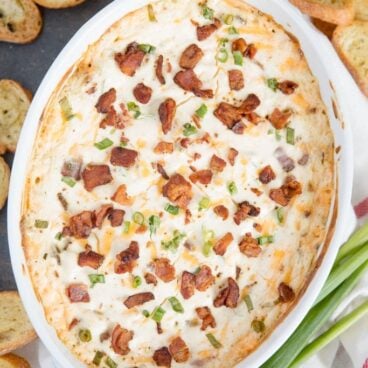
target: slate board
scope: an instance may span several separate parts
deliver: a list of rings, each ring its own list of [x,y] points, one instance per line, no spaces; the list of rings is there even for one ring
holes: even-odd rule
[[[35,93],[45,74],[53,61],[65,45],[80,27],[98,11],[113,0],[88,0],[78,7],[61,10],[55,10],[41,9],[44,22],[42,33],[33,43],[26,45],[18,45],[0,42],[0,79],[6,78],[16,80]],[[8,247],[6,218],[7,206],[0,211],[0,290],[9,290],[16,289],[16,286],[11,267]],[[5,158],[10,165],[12,161],[12,154],[7,154]]]

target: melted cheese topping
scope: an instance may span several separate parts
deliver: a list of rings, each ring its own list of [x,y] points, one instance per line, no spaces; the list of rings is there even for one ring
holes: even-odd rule
[[[91,47],[53,94],[46,109],[34,150],[25,192],[23,231],[29,270],[48,319],[60,338],[81,361],[92,367],[96,351],[102,352],[122,367],[155,367],[152,357],[155,350],[168,345],[174,337],[180,336],[189,347],[190,357],[186,363],[171,362],[173,367],[217,367],[232,366],[257,347],[290,309],[292,303],[277,303],[280,282],[288,283],[298,297],[307,284],[326,235],[334,188],[333,139],[316,81],[310,72],[299,46],[273,20],[241,2],[210,0],[207,4],[219,19],[230,13],[234,19],[232,25],[224,25],[206,40],[198,42],[194,23],[209,24],[197,2],[168,0],[152,4],[158,22],[148,22],[147,7],[125,16]],[[104,114],[99,114],[94,107],[100,95],[113,87],[117,93],[115,108],[120,112],[120,103],[136,102],[142,114],[135,120],[132,115],[123,132],[129,140],[127,147],[140,153],[134,167],[126,169],[109,163],[111,147],[101,151],[93,145],[108,137],[116,147],[120,144],[121,130],[98,127]],[[162,187],[166,182],[151,164],[161,162],[169,175],[180,173],[189,181],[192,166],[198,170],[207,169],[213,153],[227,161],[224,172],[215,173],[210,185],[192,184],[193,197],[188,207],[192,214],[191,223],[185,224],[184,210],[173,216],[164,210],[169,200],[162,195]],[[129,230],[124,232],[124,225],[113,228],[107,218],[101,229],[94,228],[88,239],[63,238],[58,241],[54,236],[67,225],[70,217],[85,210],[96,210],[107,203],[125,211],[125,221],[132,222]],[[221,101],[237,104],[252,92],[262,101],[256,112],[263,119],[257,126],[247,121],[244,135],[235,134],[214,117],[213,112]],[[81,159],[83,163],[109,164],[114,181],[87,192],[80,180],[71,188],[62,181],[60,172],[64,162],[72,158]],[[206,89],[214,89],[214,99],[204,100],[184,91],[174,83],[173,77],[180,69],[178,61],[183,50],[195,42],[205,55],[194,69]],[[124,51],[130,42],[155,45],[154,54],[148,54],[133,78],[122,73],[114,60],[114,53]],[[194,272],[201,265],[208,265],[216,277],[214,284],[204,292],[197,291],[190,299],[184,300],[180,292],[180,279],[183,271]],[[302,192],[284,210],[284,221],[280,224],[277,217],[277,205],[269,196],[270,189],[279,188],[290,173],[302,184]],[[175,267],[176,279],[168,283],[158,280],[157,287],[144,282],[145,272],[152,272],[151,261],[166,256]],[[118,324],[134,333],[128,356],[117,355],[111,348],[111,339],[101,341],[100,335],[111,330]],[[213,302],[229,276],[236,280],[236,268],[242,270],[237,280],[240,296],[237,308],[214,307]],[[116,255],[127,248],[131,240],[137,241],[140,249],[139,259],[132,273],[117,274],[113,271]],[[289,126],[295,131],[295,144],[287,144],[285,128],[277,132],[266,118],[276,108],[292,110]],[[224,256],[203,253],[205,230],[214,232],[215,241],[230,231],[234,238]],[[274,243],[263,245],[259,257],[250,258],[240,252],[238,244],[247,232],[255,238],[273,235]],[[166,97],[172,97],[178,105],[173,127],[167,135],[163,134],[157,110]],[[230,47],[232,41],[240,37],[257,46],[255,59],[244,58],[242,66],[235,66]],[[185,149],[179,144],[185,123],[193,124],[192,116],[204,102],[209,109],[196,133],[188,138],[193,142]],[[78,255],[87,245],[106,258],[98,270],[77,266]],[[137,210],[144,215],[146,223],[151,215],[160,215],[160,225],[155,234],[137,232],[132,216]],[[87,303],[71,303],[64,291],[72,283],[86,283],[91,300]],[[260,208],[260,216],[249,217],[238,225],[232,220],[237,204],[245,200]],[[293,95],[286,95],[267,86],[269,78],[295,81],[299,86]],[[122,303],[128,296],[145,291],[154,293],[155,299],[129,310]],[[202,332],[195,308],[209,306],[217,326]],[[146,105],[137,103],[132,92],[138,82],[153,88],[152,100]],[[239,91],[230,91],[227,72],[232,69],[242,70],[246,86]],[[162,334],[157,333],[156,323],[143,315],[143,309],[151,312],[160,305],[166,312],[162,320]],[[275,152],[280,146],[295,163],[295,168],[288,174],[283,170]],[[132,201],[131,206],[122,206],[112,201],[111,197],[122,183]],[[175,230],[185,234],[176,251],[165,250],[160,243],[171,239]],[[156,57],[164,54],[165,85],[160,84],[154,73]],[[259,171],[270,164],[277,178],[265,186],[259,180]],[[162,140],[175,143],[173,154],[155,154],[152,149]],[[63,119],[59,101],[66,96],[75,117],[67,121]],[[223,64],[215,58],[222,38],[227,38],[228,60]],[[229,218],[224,222],[212,209],[221,204],[229,209]],[[183,304],[184,313],[175,313],[168,300],[173,295]],[[90,285],[89,274],[104,274],[106,282]],[[227,160],[229,146],[239,151],[233,167]],[[78,336],[81,329],[91,330],[91,342],[82,342]],[[215,350],[206,336],[211,332],[223,346]],[[258,332],[251,327],[254,320],[263,321],[266,330]],[[254,309],[249,311],[241,298],[250,295]],[[57,193],[62,193],[68,204],[66,211],[57,200]],[[199,201],[205,197],[211,201],[208,209],[199,209]],[[48,220],[47,229],[35,228],[35,220]],[[132,278],[139,275],[143,281],[139,288],[133,288]],[[304,154],[310,155],[307,165],[296,164]],[[197,141],[206,133],[210,136],[209,144]],[[237,191],[231,196],[227,185],[235,183]],[[186,240],[194,246],[190,251],[183,245]],[[72,329],[68,327],[73,320],[79,321]],[[233,25],[239,34],[228,32]]]

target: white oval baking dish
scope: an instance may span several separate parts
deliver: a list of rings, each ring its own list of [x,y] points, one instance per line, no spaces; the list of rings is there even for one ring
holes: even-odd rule
[[[285,0],[248,0],[247,2],[264,12],[270,15],[298,38],[312,70],[319,81],[323,98],[327,107],[336,142],[336,147],[341,146],[340,154],[336,157],[338,180],[337,197],[338,201],[336,229],[322,263],[302,298],[288,316],[259,348],[241,363],[238,367],[257,368],[280,347],[301,321],[312,305],[327,277],[339,247],[345,239],[351,223],[351,198],[353,171],[353,155],[351,134],[349,126],[352,119],[350,115],[347,102],[349,98],[348,91],[351,80],[343,69],[330,43],[308,23],[302,15]],[[150,0],[116,0],[98,13],[79,30],[61,52],[47,73],[36,94],[29,110],[19,142],[13,166],[10,189],[8,212],[8,235],[12,264],[19,291],[28,314],[39,336],[61,368],[82,367],[58,339],[52,327],[48,325],[41,306],[36,297],[29,279],[22,246],[20,227],[21,202],[28,161],[30,157],[40,118],[44,108],[52,92],[66,72],[88,47],[101,36],[110,25],[129,12],[147,4]]]

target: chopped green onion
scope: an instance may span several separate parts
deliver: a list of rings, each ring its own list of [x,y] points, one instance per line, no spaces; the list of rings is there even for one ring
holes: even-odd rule
[[[173,215],[177,215],[179,212],[179,207],[177,206],[172,205],[168,203],[165,207],[165,211]]]
[[[354,272],[327,298],[325,298],[311,309],[298,327],[280,349],[267,361],[259,368],[271,368],[288,367],[298,355],[306,345],[312,335],[313,337],[329,319],[336,309],[340,304],[352,290],[360,279],[368,269],[368,260],[366,260],[364,264]]]
[[[137,119],[141,114],[139,106],[134,102],[130,101],[132,102],[128,102],[127,105],[128,110],[134,112],[134,118]]]
[[[233,180],[232,183],[231,181],[228,185],[228,190],[231,195],[233,195],[237,193],[238,192],[236,184]]]
[[[278,82],[276,78],[271,78],[267,79],[267,86],[275,92],[277,91],[278,87]]]
[[[139,225],[143,225],[145,220],[144,215],[140,212],[134,212],[132,218],[134,223],[138,224]]]
[[[133,288],[137,288],[142,284],[142,280],[140,276],[134,276],[132,284]]]
[[[92,362],[94,364],[98,366],[99,366],[101,362],[103,357],[105,354],[103,352],[99,351],[98,350],[95,354],[94,358]]]
[[[233,53],[234,63],[237,65],[242,66],[243,64],[243,56],[241,52],[239,51],[234,51]]]
[[[87,329],[83,329],[79,331],[79,339],[83,342],[90,342],[92,340],[92,336],[90,330]]]
[[[267,133],[269,135],[273,134],[274,133],[273,129],[269,129]]]
[[[243,299],[247,307],[249,313],[250,312],[254,309],[254,308],[252,300],[249,294],[245,296],[244,297]]]
[[[210,206],[210,199],[208,197],[204,197],[200,200],[199,205],[199,211],[203,210],[204,209],[208,209]]]
[[[166,250],[170,250],[174,252],[178,249],[179,246],[181,241],[185,238],[186,234],[185,233],[181,233],[177,230],[174,230],[173,237],[171,240],[167,241],[161,241],[161,243],[162,247]]]
[[[238,34],[239,33],[237,29],[233,26],[232,26],[228,28],[228,33],[234,35],[234,34]]]
[[[224,63],[228,60],[228,51],[226,49],[222,48],[218,51],[218,52],[216,56],[216,59],[221,62]]]
[[[257,239],[259,245],[263,245],[267,244],[275,242],[274,241],[274,236],[262,236]]]
[[[124,227],[123,231],[124,233],[128,233],[130,229],[130,223],[129,221],[125,221],[124,223]]]
[[[277,130],[276,128],[275,133],[275,137],[277,141],[280,141],[282,137],[281,138],[280,130]]]
[[[100,283],[105,283],[105,276],[102,274],[91,274],[89,275],[88,276],[90,281],[92,285],[90,286],[94,287],[95,284]]]
[[[345,257],[343,262],[336,264],[333,268],[316,301],[317,303],[325,298],[326,296],[331,294],[333,290],[334,290],[350,275],[368,259],[368,243],[366,243],[357,251],[352,253]]]
[[[256,333],[263,333],[265,330],[265,323],[261,320],[254,319],[251,323],[251,326]]]
[[[204,241],[211,241],[215,238],[215,234],[213,230],[209,230],[203,229],[202,232],[202,234]]]
[[[138,47],[140,50],[147,54],[149,53],[153,53],[156,49],[156,47],[152,45],[148,44],[139,44]]]
[[[68,186],[73,187],[75,186],[76,182],[73,178],[64,176],[62,178],[62,182],[63,182],[68,185]]]
[[[278,222],[281,224],[283,224],[285,220],[284,208],[280,207],[276,210],[276,211]]]
[[[203,246],[202,251],[203,255],[207,257],[209,256],[213,247],[213,241],[206,241]]]
[[[176,297],[171,297],[168,299],[171,305],[173,310],[176,312],[180,313],[184,313],[184,309],[182,305]]]
[[[156,232],[160,225],[160,217],[156,215],[151,215],[153,216],[150,216],[148,221],[150,232],[150,236],[153,236],[151,235],[156,234]]]
[[[214,18],[214,10],[210,8],[205,5],[203,6],[202,7],[202,14],[204,18],[211,20]]]
[[[37,228],[41,229],[45,229],[47,228],[49,223],[47,222],[49,221],[41,220],[37,219],[36,221],[35,219],[35,224],[33,225]]]
[[[106,138],[101,141],[94,144],[94,146],[100,150],[103,150],[113,145],[113,141],[108,138]]]
[[[142,313],[144,317],[149,318],[150,314],[148,310],[143,310]]]
[[[152,4],[148,4],[147,8],[149,21],[152,22],[157,22],[157,21],[154,11]]]
[[[287,127],[286,130],[286,142],[289,144],[294,145],[295,143],[295,130],[293,128]]]
[[[116,362],[114,361],[109,357],[107,357],[105,361],[105,363],[108,367],[109,368],[117,368],[118,366]]]
[[[360,319],[368,313],[368,301],[366,301],[357,308],[342,318],[334,325],[313,341],[306,346],[300,353],[289,367],[290,368],[296,368],[310,357],[315,354],[339,336]]]
[[[156,307],[152,313],[151,317],[154,321],[159,322],[161,322],[163,317],[164,316],[166,312],[163,308],[159,306],[160,307]]]
[[[70,120],[75,116],[73,113],[72,108],[67,97],[65,95],[59,102],[62,114],[62,116],[65,121],[69,121]]]
[[[197,128],[189,123],[185,123],[187,124],[184,124],[184,128],[183,132],[184,136],[186,136],[187,137],[197,133]]]
[[[209,333],[205,335],[211,344],[215,349],[219,349],[222,348],[222,344],[215,338],[213,334]]]
[[[125,141],[121,141],[123,142],[120,142],[119,146],[122,147],[126,147],[127,146],[127,142]]]
[[[61,232],[58,232],[55,237],[56,240],[60,241],[61,240],[63,236]]]
[[[224,23],[227,25],[231,25],[233,23],[234,17],[234,16],[230,14],[226,14],[224,17]]]
[[[221,38],[219,41],[219,46],[223,47],[227,46],[226,45],[229,41],[229,39],[227,38]]]
[[[200,118],[204,118],[204,117],[206,114],[208,110],[207,106],[204,104],[203,104],[196,110],[195,114]]]

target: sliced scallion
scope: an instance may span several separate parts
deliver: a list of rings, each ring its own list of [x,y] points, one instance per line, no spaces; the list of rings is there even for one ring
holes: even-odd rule
[[[145,220],[144,215],[140,212],[134,212],[132,218],[134,223],[138,224],[139,225],[143,225]]]
[[[34,226],[37,228],[42,229],[46,229],[48,227],[49,223],[48,221],[44,220],[36,219],[38,220],[35,220]]]
[[[276,211],[278,222],[281,224],[283,224],[285,220],[285,215],[284,208],[280,207],[276,210]]]
[[[72,178],[71,177],[63,176],[62,178],[62,182],[63,182],[68,185],[68,186],[72,188],[76,185],[76,181]]]
[[[265,323],[261,320],[255,319],[251,322],[251,326],[253,330],[257,333],[263,333],[265,330]]]
[[[187,137],[193,135],[197,133],[197,128],[195,126],[190,124],[191,123],[186,123],[185,125],[184,123],[183,135]]]
[[[134,102],[132,101],[127,103],[127,107],[129,111],[134,112],[134,118],[137,119],[141,114],[139,106]]]
[[[202,16],[207,19],[212,20],[214,17],[214,10],[205,5],[203,6],[202,7]]]
[[[165,211],[173,215],[177,215],[179,212],[179,207],[177,206],[172,205],[168,203],[165,207]]]
[[[132,284],[133,289],[134,288],[139,288],[137,287],[141,286],[142,282],[142,278],[139,276],[134,276]]]
[[[95,354],[94,358],[92,362],[94,364],[97,366],[99,366],[105,354],[103,352],[99,351],[98,350]]]
[[[125,233],[129,233],[130,227],[130,223],[129,221],[125,221],[124,224],[123,232]]]
[[[149,21],[152,22],[157,22],[157,21],[154,11],[152,4],[148,4],[147,8]]]
[[[150,232],[150,236],[153,236],[151,235],[156,234],[156,232],[160,225],[160,217],[156,215],[153,215],[149,217],[148,221]]]
[[[206,334],[206,336],[207,338],[211,344],[215,349],[219,349],[222,348],[222,344],[218,341],[212,333],[210,333]]]
[[[275,242],[274,241],[274,236],[270,235],[272,236],[266,235],[268,236],[262,236],[257,239],[259,245],[263,245],[267,244]]]
[[[198,206],[199,211],[206,209],[208,209],[210,206],[210,199],[208,197],[204,197],[200,200],[199,204],[199,208]]]
[[[232,195],[236,194],[238,190],[237,189],[236,183],[233,181],[229,183],[227,187],[228,187],[228,190],[231,195]]]
[[[238,34],[239,33],[237,29],[233,26],[232,26],[228,28],[228,33],[232,35]]]
[[[235,65],[237,65],[242,66],[243,64],[243,56],[241,52],[239,51],[234,51],[233,54],[234,61]]]
[[[59,232],[55,235],[55,239],[59,241],[61,240],[63,236],[61,232]]]
[[[118,367],[117,363],[110,358],[111,357],[106,357],[105,363],[108,367],[109,368],[116,368]]]
[[[88,275],[88,276],[91,283],[91,287],[94,287],[95,284],[100,283],[105,283],[105,276],[102,274],[92,274]]]
[[[267,80],[267,86],[272,90],[275,92],[277,91],[278,87],[278,82],[276,78],[270,78],[268,79]]]
[[[152,45],[148,44],[139,44],[138,47],[140,50],[147,54],[152,53],[156,50],[156,47]]]
[[[224,63],[228,60],[229,54],[228,56],[228,51],[224,48],[222,48],[217,52],[216,59],[219,61],[223,63]]]
[[[171,305],[173,310],[176,312],[180,313],[184,313],[184,309],[182,305],[176,297],[171,297],[168,299]]]
[[[174,230],[172,239],[167,241],[161,241],[162,248],[166,250],[169,250],[175,252],[178,248],[182,239],[184,239],[186,235],[185,233],[181,233],[177,230]]]
[[[144,317],[149,318],[150,316],[150,312],[147,310],[143,310],[142,313]]]
[[[208,110],[207,106],[204,104],[203,104],[196,110],[195,114],[200,118],[204,118]]]
[[[275,133],[275,137],[277,141],[280,141],[282,137],[280,133],[280,130],[277,130],[276,128]]]
[[[206,241],[203,246],[202,248],[202,252],[204,256],[208,257],[210,254],[213,247],[213,241]]]
[[[103,140],[94,144],[94,146],[100,150],[103,150],[113,145],[113,141],[108,138],[104,138]]]
[[[234,20],[234,16],[230,14],[226,14],[223,19],[224,19],[224,23],[227,25],[231,25],[232,24]]]
[[[157,322],[161,322],[166,312],[163,308],[159,306],[160,307],[156,307],[152,313],[151,316],[152,319]]]
[[[293,128],[287,127],[286,130],[286,142],[291,145],[294,145],[295,143],[295,130]]]
[[[65,95],[59,102],[63,119],[63,120],[67,121],[71,120],[74,116],[70,103],[67,97]]]
[[[254,309],[254,308],[252,300],[249,294],[243,297],[243,301],[244,301],[247,307],[249,313],[250,312]]]
[[[92,335],[90,330],[86,329],[81,329],[79,332],[79,339],[83,342],[90,342],[92,339]]]

